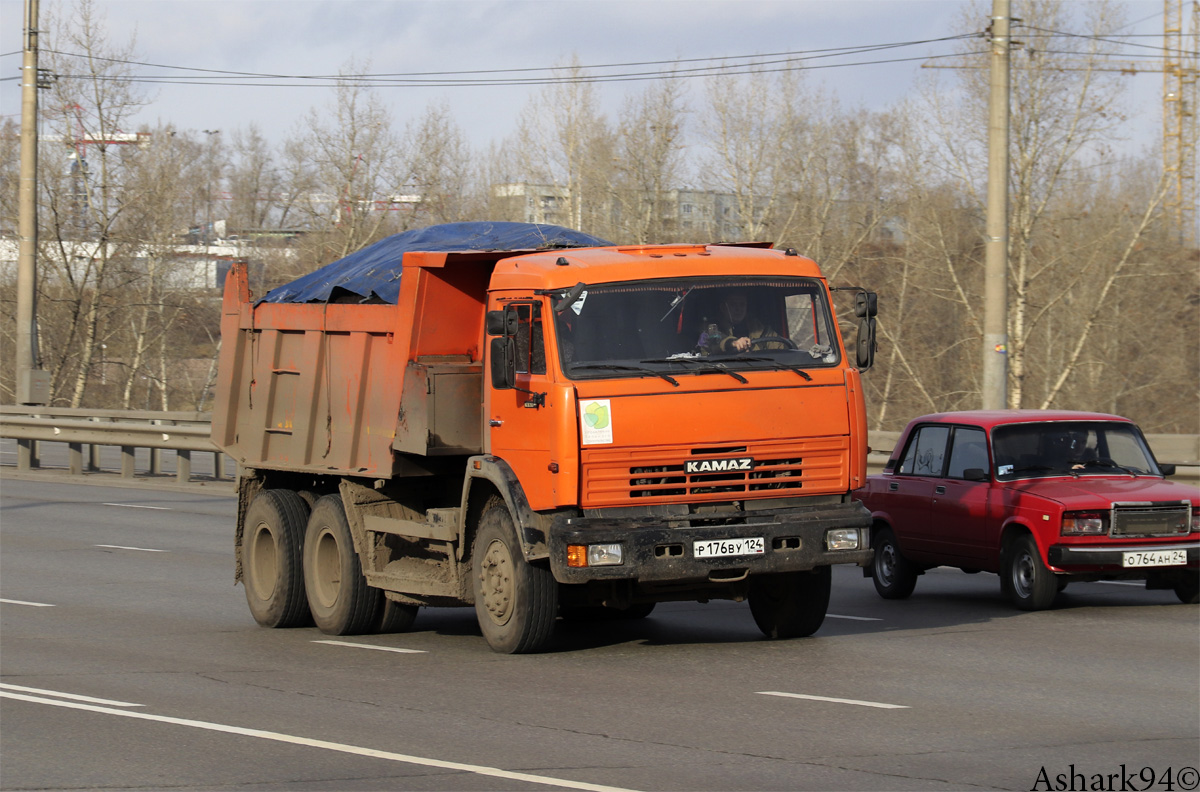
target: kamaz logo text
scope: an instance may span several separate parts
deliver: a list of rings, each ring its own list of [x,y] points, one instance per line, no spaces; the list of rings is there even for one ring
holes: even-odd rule
[[[685,462],[685,473],[689,474],[715,472],[737,471],[742,470],[748,471],[754,468],[754,459],[748,458],[703,460],[689,461]]]

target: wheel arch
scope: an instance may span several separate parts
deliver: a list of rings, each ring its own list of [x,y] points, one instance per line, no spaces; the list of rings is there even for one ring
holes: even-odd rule
[[[508,464],[502,459],[490,455],[472,457],[468,460],[467,471],[464,481],[460,512],[463,516],[462,541],[459,548],[460,560],[468,560],[480,517],[487,502],[493,496],[499,496],[504,502],[514,522],[525,560],[531,562],[548,558],[548,537],[551,518],[532,510],[519,480]]]

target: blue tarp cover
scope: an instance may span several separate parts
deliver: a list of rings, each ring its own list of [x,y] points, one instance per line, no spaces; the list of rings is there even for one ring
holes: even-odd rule
[[[460,222],[415,229],[388,237],[298,279],[268,292],[260,302],[297,303],[329,301],[336,288],[355,294],[366,300],[374,296],[394,305],[398,300],[403,254],[412,251],[440,252],[532,250],[577,247],[606,247],[612,243],[581,232],[554,225],[507,222]]]

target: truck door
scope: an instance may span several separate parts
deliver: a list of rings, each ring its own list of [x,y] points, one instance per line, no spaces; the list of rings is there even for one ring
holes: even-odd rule
[[[499,301],[492,296],[490,308],[498,311],[510,307],[516,309],[518,318],[516,333],[516,387],[512,389],[496,389],[489,381],[488,428],[490,435],[490,452],[503,460],[512,468],[533,508],[545,508],[554,502],[550,469],[554,431],[553,411],[547,401],[551,389],[547,371],[547,357],[541,303],[533,301]]]

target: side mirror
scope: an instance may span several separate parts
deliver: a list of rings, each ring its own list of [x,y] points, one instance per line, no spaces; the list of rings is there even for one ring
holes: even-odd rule
[[[502,336],[491,339],[490,350],[490,371],[492,386],[498,390],[514,389],[516,381],[516,342],[512,336]]]
[[[485,327],[487,335],[506,336],[516,336],[520,319],[515,309],[507,308],[502,310],[495,310],[486,312]]]
[[[858,368],[865,370],[870,368],[873,364],[876,347],[876,318],[870,317],[860,319],[857,338],[856,363]]]
[[[963,472],[963,478],[968,481],[987,481],[989,478],[988,472],[982,468],[966,468]]]
[[[1164,477],[1170,477],[1176,475],[1176,464],[1170,463],[1159,463],[1158,466],[1159,470]]]
[[[855,315],[860,318],[877,316],[877,293],[873,292],[857,292],[855,295]]]

